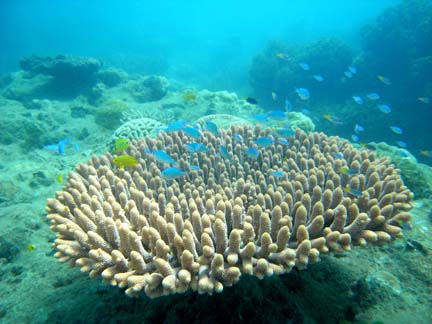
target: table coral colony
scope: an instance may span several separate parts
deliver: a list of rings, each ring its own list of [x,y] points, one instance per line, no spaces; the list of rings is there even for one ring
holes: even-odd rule
[[[146,137],[132,143],[123,154],[131,155],[140,161],[135,167],[117,168],[112,162],[114,155],[93,156],[87,164],[77,165],[64,188],[47,202],[48,217],[57,236],[55,241],[56,257],[90,273],[91,277],[101,276],[103,281],[125,288],[128,296],[139,296],[142,292],[151,297],[182,292],[191,289],[200,293],[212,294],[236,283],[244,273],[262,277],[287,273],[294,267],[305,269],[308,264],[319,260],[320,253],[348,251],[352,245],[384,244],[402,235],[400,226],[411,219],[409,212],[413,195],[400,178],[399,172],[387,158],[377,159],[373,151],[366,150],[358,151],[345,140],[320,133],[306,134],[299,130],[282,146],[269,129],[245,126],[233,126],[227,130],[219,130],[219,138],[204,130],[201,141],[209,150],[203,153],[186,151],[186,146],[191,140],[181,131],[168,133],[162,132],[156,138]],[[167,168],[147,152],[164,150],[177,161],[180,169],[189,171],[186,176],[170,179],[161,176],[161,169]],[[273,139],[273,144],[265,147],[257,147],[255,141],[262,137]],[[251,146],[259,150],[259,157],[251,157],[244,153]],[[220,154],[221,146],[225,147],[230,156]]]

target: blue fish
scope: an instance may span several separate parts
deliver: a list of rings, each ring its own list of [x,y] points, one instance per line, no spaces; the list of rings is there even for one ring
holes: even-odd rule
[[[177,168],[171,167],[168,168],[164,169],[161,173],[162,177],[166,179],[173,179],[185,176],[187,175],[187,171],[183,171]]]
[[[356,124],[354,128],[354,132],[357,134],[359,134],[359,133],[364,131],[365,130],[364,127],[358,124]]]
[[[243,137],[239,134],[234,134],[234,140],[241,143],[243,142]]]
[[[287,127],[283,127],[279,128],[276,128],[275,130],[278,135],[286,137],[290,136],[294,134],[294,132],[291,128]]]
[[[387,114],[391,112],[391,107],[387,105],[383,104],[381,104],[377,106],[380,111],[386,114]]]
[[[267,147],[273,144],[274,144],[274,140],[270,138],[266,137],[261,137],[254,141],[254,143],[259,147]]]
[[[287,139],[283,138],[278,138],[277,142],[280,144],[285,146],[289,145],[289,141]]]
[[[199,130],[193,127],[185,127],[181,129],[187,136],[194,138],[200,138],[201,136],[201,134]]]
[[[432,100],[428,97],[418,97],[417,99],[421,102],[425,104],[429,104],[431,101]]]
[[[301,100],[305,100],[305,101],[309,99],[310,97],[310,91],[309,93],[308,89],[304,88],[295,88],[295,90],[297,94],[300,98]]]
[[[177,161],[175,160],[168,154],[164,151],[160,150],[156,150],[152,152],[154,153],[153,154],[157,160],[158,161],[162,163],[173,164],[177,164]]]
[[[255,114],[250,116],[254,119],[255,119],[260,122],[267,122],[268,120],[267,116],[263,114]]]
[[[323,76],[319,75],[313,75],[313,77],[316,81],[321,82],[324,80]]]
[[[309,64],[302,62],[300,62],[299,65],[302,69],[306,71],[310,70],[310,68]]]
[[[276,178],[280,178],[284,176],[284,172],[280,171],[272,171],[271,174],[272,175]]]
[[[345,77],[350,78],[354,77],[353,76],[352,72],[348,71],[345,71],[344,73]]]
[[[280,120],[286,118],[286,113],[284,111],[280,110],[273,110],[268,113],[268,117],[278,120]]]
[[[204,124],[206,129],[215,136],[219,136],[219,131],[217,126],[214,122],[210,121],[206,121]]]
[[[184,120],[177,120],[179,121],[170,122],[165,130],[167,132],[172,132],[181,130],[186,126],[187,122]]]
[[[407,148],[407,146],[408,146],[406,142],[402,141],[396,141],[396,143],[399,147],[403,148]]]
[[[308,109],[302,109],[302,113],[304,113],[306,115],[310,115],[311,113],[312,112]]]
[[[375,93],[368,93],[367,95],[366,93],[366,98],[370,100],[376,100],[380,99],[380,98],[379,94]]]
[[[363,99],[361,97],[357,96],[352,96],[352,98],[356,103],[361,105],[362,103],[363,105]]]
[[[335,152],[332,154],[334,158],[339,159],[343,159],[344,157],[343,153],[339,152]]]
[[[259,152],[257,148],[252,147],[245,149],[245,153],[249,158],[253,159],[257,159],[259,155]]]
[[[220,145],[220,153],[223,158],[228,160],[231,161],[232,159],[232,158],[229,153],[225,145]]]
[[[353,134],[351,137],[352,141],[354,142],[358,142],[359,141],[359,137],[357,135]]]
[[[403,131],[400,127],[394,126],[390,126],[390,129],[396,134],[402,134],[403,132]]]
[[[290,100],[286,99],[285,102],[285,108],[287,112],[291,112],[293,108],[292,106],[292,102],[291,104]]]
[[[65,150],[66,144],[68,144],[70,141],[70,139],[62,139],[64,140],[60,140],[58,144],[58,150],[59,154],[65,154]]]
[[[45,145],[43,148],[43,149],[55,152],[58,152],[58,144],[52,144],[50,145]]]
[[[80,148],[79,144],[77,143],[75,143],[74,146],[75,151],[78,152],[79,152]]]
[[[199,171],[202,169],[197,165],[190,165],[189,168],[190,170],[195,171]]]
[[[70,143],[70,139],[68,138],[67,138],[59,141],[58,144],[55,144],[47,145],[43,147],[44,149],[52,151],[57,152],[62,155],[66,154],[65,153],[65,151],[66,145]]]
[[[190,152],[197,152],[204,153],[209,151],[209,149],[206,145],[199,143],[193,142],[186,145],[186,150]]]
[[[352,73],[352,74],[356,74],[357,72],[357,68],[353,66],[349,66],[348,69],[348,71]]]

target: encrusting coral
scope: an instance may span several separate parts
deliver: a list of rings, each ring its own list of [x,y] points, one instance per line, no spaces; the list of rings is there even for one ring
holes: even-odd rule
[[[114,141],[120,138],[126,138],[132,140],[136,140],[142,137],[147,136],[152,136],[162,129],[166,128],[166,125],[159,121],[151,118],[139,118],[137,119],[133,119],[126,122],[121,125],[114,133],[112,137]]]
[[[308,264],[319,260],[320,253],[348,251],[352,245],[384,244],[402,235],[400,226],[404,222],[409,222],[412,194],[404,185],[396,168],[385,158],[377,159],[371,150],[358,151],[344,140],[319,133],[306,134],[299,130],[289,139],[289,145],[282,145],[273,137],[271,129],[245,126],[233,126],[227,130],[219,130],[220,138],[203,131],[201,141],[209,150],[203,153],[191,153],[185,149],[189,139],[184,132],[160,133],[157,138],[146,137],[132,143],[126,153],[135,157],[139,162],[135,167],[119,169],[112,163],[113,155],[93,156],[87,164],[80,164],[70,175],[66,186],[47,202],[48,217],[57,236],[55,242],[57,259],[68,262],[95,277],[100,275],[105,282],[125,288],[128,296],[138,296],[143,291],[150,297],[182,292],[190,289],[203,293],[212,294],[236,283],[243,273],[262,277],[289,272],[294,267],[305,269]],[[177,160],[179,169],[189,170],[187,175],[174,179],[164,177],[159,169],[165,167],[147,152],[163,149]],[[254,141],[262,135],[274,139],[274,144],[260,149],[256,159],[245,154],[246,148],[257,147]],[[221,144],[226,146],[229,156],[219,153]],[[192,164],[201,166],[199,170],[188,166]],[[239,134],[244,138],[242,142],[237,141]]]

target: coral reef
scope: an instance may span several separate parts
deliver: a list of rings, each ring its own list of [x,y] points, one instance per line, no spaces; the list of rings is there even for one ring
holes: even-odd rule
[[[128,110],[124,112],[123,117],[124,121],[140,118],[149,118],[156,119],[163,123],[168,123],[174,120],[183,119],[190,121],[197,120],[203,116],[210,115],[226,114],[233,116],[247,115],[258,113],[263,113],[262,109],[254,105],[249,104],[245,100],[239,99],[236,94],[226,91],[219,91],[213,92],[205,89],[199,91],[195,91],[195,100],[191,101],[185,101],[183,97],[185,92],[181,89],[178,91],[171,91],[159,101],[153,102],[138,103],[134,101],[130,103]]]
[[[52,97],[52,82],[53,77],[44,75],[36,75],[30,78],[25,72],[21,71],[15,73],[11,75],[12,80],[5,86],[1,94],[5,98],[19,101],[25,104],[34,99]]]
[[[45,143],[50,140],[51,135],[49,131],[49,126],[46,122],[49,120],[43,118],[44,114],[43,112],[36,112],[33,114],[26,109],[23,105],[16,101],[12,100],[8,100],[0,97],[0,105],[5,108],[0,117],[0,121],[2,129],[0,133],[0,144],[8,145],[14,143],[18,143],[25,151],[42,148]],[[30,120],[29,117],[36,117]]]
[[[287,114],[287,118],[292,129],[300,128],[302,130],[306,132],[311,132],[315,130],[315,126],[312,120],[306,115],[302,113],[298,112],[291,112]]]
[[[180,115],[180,111],[184,110],[185,107],[180,104],[169,104],[165,103],[167,101],[162,101],[164,104],[155,105],[154,103],[142,103],[144,104],[137,103],[133,103],[129,105],[129,109],[123,113],[122,118],[122,122],[126,122],[135,119],[148,118],[152,119],[156,119],[162,123],[168,123],[173,121]],[[175,107],[177,111],[174,110]]]
[[[209,152],[189,154],[185,146],[190,140],[182,132],[160,133],[156,139],[145,137],[132,144],[125,153],[135,157],[140,163],[127,170],[115,167],[112,163],[114,156],[108,153],[100,157],[95,156],[86,164],[77,165],[75,172],[70,173],[67,185],[47,202],[48,217],[51,221],[51,229],[57,233],[55,244],[59,261],[68,261],[94,277],[99,275],[108,283],[124,288],[129,296],[138,296],[143,290],[150,298],[191,289],[203,293],[212,294],[236,283],[242,274],[250,274],[261,278],[275,274],[287,273],[294,267],[302,269],[319,260],[320,253],[349,251],[353,244],[384,244],[402,235],[400,225],[410,220],[412,194],[403,183],[398,170],[385,158],[377,159],[372,151],[357,151],[346,141],[319,133],[306,134],[298,129],[288,146],[274,144],[261,149],[257,160],[249,157],[243,152],[262,136],[271,136],[271,129],[232,126],[228,131],[220,130],[222,136],[218,139],[208,132],[203,132],[202,144],[206,144]],[[168,178],[160,171],[161,165],[154,156],[146,154],[145,150],[165,149],[185,171],[189,164],[200,165],[200,170],[190,170],[188,175],[176,179]],[[218,155],[221,142],[227,147],[230,157]],[[245,140],[241,143],[235,142],[234,134],[241,134]],[[273,171],[283,171],[282,176],[276,176]],[[340,171],[348,167],[349,173]]]
[[[119,85],[120,83],[125,82],[128,78],[128,74],[124,71],[119,69],[113,68],[108,68],[97,72],[96,75],[97,80],[101,82],[108,87],[113,87]]]
[[[94,108],[95,122],[99,125],[108,129],[114,129],[120,125],[121,123],[122,114],[128,109],[128,104],[122,100],[116,99],[111,99],[102,104],[102,107]]]
[[[373,142],[369,144],[375,147],[377,156],[381,157],[388,156],[391,160],[401,171],[401,177],[410,189],[415,195],[415,197],[419,199],[430,198],[432,195],[432,168],[424,164],[418,163],[415,157],[406,150],[398,147],[389,145],[386,142],[374,143]]]
[[[321,99],[330,102],[337,102],[343,94],[344,90],[344,86],[340,81],[341,76],[353,59],[353,54],[350,48],[337,38],[322,38],[312,43],[296,48],[290,48],[280,42],[270,42],[261,54],[257,55],[253,61],[250,70],[250,83],[256,95],[263,101],[269,105],[274,104],[270,94],[275,91],[281,100],[287,98],[296,99],[294,89],[296,87],[305,87],[311,90],[315,94],[319,94]],[[325,79],[326,87],[323,87],[311,77],[316,73],[322,74]],[[300,62],[305,62],[309,64],[313,73],[307,71],[303,71],[299,65]],[[284,60],[280,59],[276,54],[281,53],[287,55],[288,59]]]
[[[207,121],[211,121],[215,123],[219,128],[230,128],[230,127],[235,125],[239,126],[252,125],[252,124],[249,120],[239,117],[231,115],[225,114],[215,114],[211,115],[207,115],[200,118],[195,121],[194,124],[202,124]]]
[[[432,22],[430,18],[432,14],[432,3],[427,0],[404,0],[399,4],[386,10],[373,22],[364,27],[361,34],[362,38],[364,55],[363,69],[371,73],[387,75],[390,79],[397,80],[390,88],[385,89],[385,94],[389,95],[396,101],[410,108],[414,105],[421,107],[420,103],[416,101],[416,95],[412,96],[413,88],[415,93],[425,96],[432,96],[432,83],[429,76],[432,72]],[[431,115],[423,112],[420,121],[430,119]]]
[[[114,133],[112,137],[114,141],[119,138],[126,138],[132,140],[136,140],[145,136],[149,136],[154,135],[160,130],[166,128],[166,125],[154,119],[148,118],[142,117],[144,118],[134,119],[130,120],[121,125]]]
[[[4,90],[4,96],[8,98],[23,101],[27,101],[36,98],[62,99],[75,97],[92,88],[96,82],[96,73],[102,65],[101,61],[93,58],[81,57],[59,55],[55,57],[50,57],[32,56],[24,58],[20,61],[21,71],[13,75],[13,79]]]
[[[163,98],[167,94],[169,83],[167,79],[163,77],[159,76],[149,76],[147,77],[142,77],[136,80],[129,81],[127,84],[127,87],[130,93],[135,100],[140,103],[152,101],[157,101]]]
[[[83,57],[60,55],[55,56],[57,57],[50,57],[32,56],[23,58],[20,62],[20,67],[25,71],[35,74],[40,74],[49,75],[61,80],[75,80],[87,83],[90,79],[91,80],[102,65],[101,61],[97,59],[88,57]]]

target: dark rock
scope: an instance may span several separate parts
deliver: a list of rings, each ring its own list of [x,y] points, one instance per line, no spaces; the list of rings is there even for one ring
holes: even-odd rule
[[[13,243],[1,237],[0,238],[0,259],[6,259],[6,261],[10,263],[11,262],[15,259],[19,252],[19,248]]]
[[[38,172],[33,173],[33,176],[29,184],[30,187],[32,188],[36,188],[42,186],[48,186],[52,185],[53,181],[53,180],[46,177],[45,173],[41,171],[36,171]]]
[[[86,128],[82,128],[78,134],[77,135],[77,139],[79,140],[83,140],[87,138],[90,134],[89,130]]]
[[[58,277],[53,283],[52,286],[55,288],[59,288],[67,286],[72,284],[73,282],[73,278],[62,277]]]
[[[44,75],[35,75],[30,78],[23,72],[21,71],[14,74],[12,80],[4,89],[2,95],[6,98],[19,101],[25,104],[33,99],[52,97],[52,90],[51,92],[53,77]]]
[[[105,90],[107,89],[103,83],[98,83],[92,87],[88,89],[87,93],[85,94],[87,98],[89,104],[96,105],[97,105],[98,100],[102,98]]]
[[[8,203],[12,202],[15,196],[20,190],[19,186],[15,183],[11,181],[6,181],[2,180],[1,182],[0,180],[0,204]],[[1,246],[1,242],[0,240],[0,244]]]
[[[11,268],[11,272],[13,276],[18,276],[23,273],[25,269],[21,266],[14,266]]]
[[[1,305],[0,306],[0,319],[6,316],[7,312],[6,309],[7,308]]]
[[[20,66],[23,70],[38,74],[43,74],[52,76],[63,79],[87,79],[96,73],[102,65],[101,61],[97,59],[88,57],[78,57],[72,56],[58,55],[55,57],[50,57],[32,56],[24,58],[20,61]]]
[[[163,77],[159,76],[151,76],[133,81],[128,83],[129,90],[136,101],[143,103],[143,102],[156,101],[162,99],[167,93],[169,84],[167,79]]]
[[[0,76],[0,88],[4,88],[5,87],[11,83],[13,79],[11,74],[6,75]]]
[[[127,73],[121,70],[113,68],[110,68],[97,72],[96,76],[97,80],[101,82],[107,86],[108,87],[112,87],[116,86],[127,79],[128,76]]]
[[[70,116],[73,118],[85,118],[86,116],[89,112],[85,107],[81,106],[75,106],[71,108]]]
[[[55,57],[50,57],[32,56],[24,58],[20,61],[20,65],[23,70],[27,72],[30,85],[32,85],[35,78],[45,77],[51,78],[51,80],[46,81],[42,90],[35,91],[31,91],[32,95],[31,98],[38,98],[45,97],[58,99],[73,98],[84,93],[89,89],[96,84],[96,73],[103,64],[100,60],[94,58],[59,55]],[[23,86],[20,84],[24,82],[21,80],[18,87],[19,91]]]

